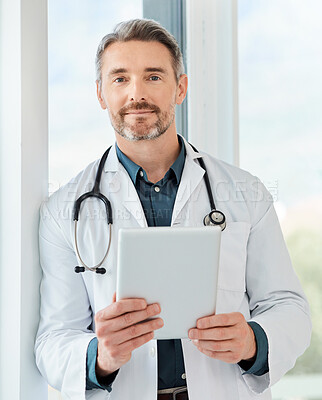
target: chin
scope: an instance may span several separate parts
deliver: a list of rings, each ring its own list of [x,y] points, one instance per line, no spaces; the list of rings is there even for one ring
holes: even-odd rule
[[[120,135],[126,139],[130,141],[135,141],[152,140],[156,139],[161,136],[164,132],[160,132],[159,130],[155,129],[151,130],[148,134],[146,131],[142,132],[139,132],[125,129],[123,132],[119,132]]]

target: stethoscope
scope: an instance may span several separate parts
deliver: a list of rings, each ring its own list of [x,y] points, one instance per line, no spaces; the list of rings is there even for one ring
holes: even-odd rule
[[[111,147],[109,147],[102,156],[96,175],[95,182],[92,190],[83,194],[75,201],[74,208],[74,215],[73,219],[75,222],[74,236],[75,242],[75,247],[78,258],[83,266],[76,266],[74,269],[76,273],[85,272],[85,270],[102,274],[106,274],[106,269],[102,266],[106,259],[110,250],[111,244],[112,222],[112,208],[110,202],[100,191],[100,183],[103,169]],[[109,235],[109,239],[106,252],[103,258],[99,263],[92,267],[88,266],[83,260],[80,254],[77,239],[77,227],[81,204],[82,202],[90,197],[94,197],[100,200],[104,203],[106,211]],[[224,213],[216,209],[215,203],[213,197],[207,170],[204,162],[202,158],[198,158],[199,165],[202,167],[205,172],[203,177],[205,182],[209,200],[211,212],[204,217],[203,222],[204,226],[219,226],[223,232],[226,227],[226,219]],[[194,146],[190,144],[194,151],[198,153],[198,151]]]

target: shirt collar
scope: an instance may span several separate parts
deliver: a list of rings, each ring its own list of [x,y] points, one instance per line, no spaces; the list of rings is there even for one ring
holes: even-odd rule
[[[179,155],[175,161],[170,168],[174,173],[178,184],[180,182],[185,160],[186,151],[185,150],[185,146],[182,138],[178,134],[179,145],[180,143],[181,149]]]
[[[137,176],[139,172],[141,169],[141,167],[128,158],[119,148],[117,144],[116,145],[116,150],[117,156],[119,160],[124,167],[125,168],[134,184],[136,183]]]
[[[116,150],[117,156],[119,160],[126,170],[134,184],[136,184],[137,177],[140,170],[144,171],[144,175],[146,178],[146,173],[142,168],[127,157],[119,148],[116,143]],[[185,150],[185,146],[182,138],[178,134],[178,139],[181,149],[179,155],[175,161],[170,168],[166,175],[171,169],[173,171],[177,181],[179,184],[181,177],[185,160],[186,151]]]

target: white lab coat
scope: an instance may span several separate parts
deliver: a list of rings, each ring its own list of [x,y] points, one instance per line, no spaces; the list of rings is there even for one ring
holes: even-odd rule
[[[311,327],[308,305],[297,278],[293,270],[269,193],[257,179],[245,171],[203,154],[218,209],[225,213],[228,225],[222,236],[217,304],[217,313],[239,311],[249,320],[255,321],[262,326],[267,335],[269,346],[269,372],[263,376],[243,375],[243,371],[238,365],[225,363],[205,356],[188,340],[182,340],[189,400],[226,400],[271,399],[269,387],[281,378],[294,364],[296,359],[309,346]],[[143,210],[134,186],[127,173],[118,160],[113,146],[102,173],[101,192],[111,200],[114,220],[111,251],[105,264],[107,272],[104,276],[93,273],[75,274],[74,267],[79,264],[75,255],[72,213],[75,199],[92,188],[98,165],[98,161],[91,164],[68,184],[55,193],[42,207],[40,230],[40,246],[43,277],[41,288],[41,318],[35,346],[36,362],[41,372],[52,386],[62,392],[65,399],[155,400],[157,395],[157,342],[153,340],[133,352],[131,360],[121,368],[110,393],[101,389],[86,391],[86,355],[88,343],[94,337],[93,314],[110,304],[116,287],[117,243],[118,230],[122,227],[147,227]],[[211,210],[203,177],[204,171],[195,160],[199,155],[185,142],[187,156],[173,211],[172,226],[201,226],[205,215]],[[105,252],[108,235],[102,205],[98,200],[88,200],[81,208],[78,239],[81,255],[87,264],[94,265],[101,259]]]

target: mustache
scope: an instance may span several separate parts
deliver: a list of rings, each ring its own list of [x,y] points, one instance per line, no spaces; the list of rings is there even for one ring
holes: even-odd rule
[[[140,110],[144,109],[145,110],[150,110],[156,112],[156,113],[160,113],[161,111],[159,107],[155,105],[151,104],[150,104],[147,102],[137,102],[121,108],[119,111],[119,115],[123,116],[127,113],[134,110]]]

